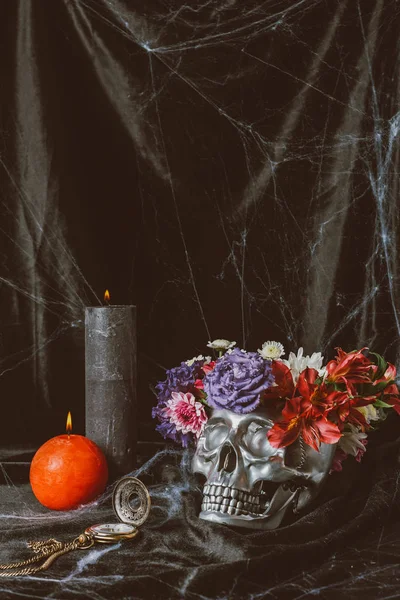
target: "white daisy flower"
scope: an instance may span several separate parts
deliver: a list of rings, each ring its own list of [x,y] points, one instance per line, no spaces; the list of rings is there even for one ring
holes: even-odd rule
[[[276,360],[286,353],[283,346],[280,342],[272,341],[267,341],[262,344],[262,348],[258,349],[258,353],[265,359]]]
[[[217,339],[213,341],[209,341],[206,346],[219,352],[221,352],[226,351],[232,348],[236,345],[236,341],[231,341],[224,339]]]
[[[303,349],[304,348],[300,347],[296,356],[292,351],[289,355],[288,360],[282,360],[283,363],[290,368],[292,375],[294,383],[297,383],[300,373],[304,371],[307,368],[312,368],[317,370],[319,375],[322,376],[325,374],[325,367],[322,367],[323,358],[321,352],[313,353],[310,357],[309,355],[303,356]]]

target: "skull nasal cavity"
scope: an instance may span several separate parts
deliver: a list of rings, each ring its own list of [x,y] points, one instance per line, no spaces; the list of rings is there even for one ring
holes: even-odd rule
[[[229,473],[233,472],[236,466],[237,461],[236,457],[236,453],[234,449],[231,445],[226,445],[222,448],[219,461],[218,470],[219,471],[223,470]]]

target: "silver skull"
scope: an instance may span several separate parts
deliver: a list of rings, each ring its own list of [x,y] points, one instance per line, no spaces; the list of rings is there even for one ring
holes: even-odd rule
[[[268,430],[274,425],[274,419],[263,408],[244,415],[234,413],[228,410],[214,410],[198,442],[192,465],[193,472],[204,475],[206,480],[203,490],[203,497],[200,518],[210,521],[236,526],[258,529],[273,529],[279,527],[286,513],[290,509],[296,513],[305,507],[318,493],[329,472],[336,446],[322,443],[319,452],[306,445],[301,438],[289,447],[277,449],[271,446],[267,437]]]

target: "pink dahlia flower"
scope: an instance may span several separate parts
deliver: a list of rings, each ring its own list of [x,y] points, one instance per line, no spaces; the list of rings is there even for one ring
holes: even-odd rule
[[[192,393],[172,392],[172,398],[167,401],[164,411],[164,415],[168,418],[171,423],[175,425],[177,431],[181,431],[181,434],[192,433],[199,437],[207,421],[207,417],[203,405],[195,399]]]

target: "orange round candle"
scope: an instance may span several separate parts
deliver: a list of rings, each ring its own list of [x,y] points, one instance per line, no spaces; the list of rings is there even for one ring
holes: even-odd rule
[[[68,510],[73,509],[94,499],[104,491],[108,477],[107,462],[102,452],[96,444],[84,436],[67,433],[50,439],[39,448],[32,461],[30,471],[30,481],[33,493],[41,504],[53,510]]]

